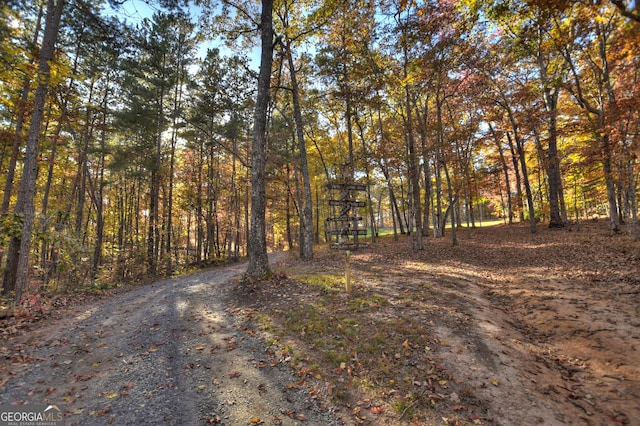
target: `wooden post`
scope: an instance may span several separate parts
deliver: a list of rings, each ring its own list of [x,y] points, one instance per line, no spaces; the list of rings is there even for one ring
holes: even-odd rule
[[[346,250],[346,254],[345,275],[345,280],[346,278],[345,288],[347,293],[351,293],[352,289],[351,281],[350,264],[350,258],[351,254],[350,250]]]

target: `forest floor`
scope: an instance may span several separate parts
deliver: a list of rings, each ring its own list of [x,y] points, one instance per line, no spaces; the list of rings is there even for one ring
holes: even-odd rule
[[[459,245],[453,247],[450,238],[424,240],[424,250],[415,252],[406,236],[395,243],[392,237],[383,239],[371,248],[353,253],[350,260],[356,288],[348,295],[343,291],[345,254],[327,249],[316,250],[314,262],[291,260],[278,268],[287,274],[255,288],[249,298],[238,298],[235,303],[247,318],[279,339],[294,355],[297,369],[319,379],[348,424],[392,425],[397,424],[593,425],[640,424],[640,244],[623,235],[610,236],[605,221],[583,223],[572,230],[551,230],[540,224],[537,234],[531,234],[526,226],[495,226],[459,232]]]
[[[36,322],[34,310],[0,320],[0,403],[55,403],[67,413],[67,424],[188,424],[435,425],[634,425],[640,417],[640,244],[623,235],[609,236],[605,222],[588,222],[572,230],[551,230],[541,225],[535,235],[521,225],[488,227],[459,232],[459,245],[453,247],[449,238],[424,240],[424,251],[413,251],[408,237],[387,237],[350,257],[355,288],[350,295],[343,290],[345,253],[318,247],[311,263],[284,256],[273,264],[274,278],[252,286],[238,281],[243,265],[229,266],[139,287],[53,309]]]

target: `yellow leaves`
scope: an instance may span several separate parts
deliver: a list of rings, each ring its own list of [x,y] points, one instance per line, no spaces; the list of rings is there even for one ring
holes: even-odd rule
[[[416,76],[412,74],[409,74],[399,82],[402,87],[408,86],[412,86],[414,83],[416,79]]]
[[[109,399],[113,399],[119,397],[117,396],[121,396],[118,393],[114,392],[110,393],[109,393],[105,396]]]
[[[251,423],[253,424],[257,424],[261,423],[261,419],[258,417],[254,417],[253,419],[252,417]]]
[[[406,339],[403,343],[402,345],[404,349],[409,350],[411,350],[412,349],[408,339]]]
[[[499,386],[500,382],[499,380],[495,378],[492,378],[488,380],[489,382],[490,383],[495,386]]]

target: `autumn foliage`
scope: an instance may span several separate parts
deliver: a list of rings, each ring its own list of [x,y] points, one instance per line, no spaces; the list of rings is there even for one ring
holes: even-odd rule
[[[260,9],[251,5],[239,10],[227,2],[219,9],[204,1],[199,19],[167,1],[155,13],[109,12],[99,4],[58,0],[45,7],[36,2],[8,2],[1,8],[0,153],[2,196],[0,237],[4,295],[19,303],[22,294],[83,288],[95,290],[237,259],[249,253],[251,199],[264,193],[266,245],[272,250],[296,249],[304,259],[312,258],[312,245],[328,241],[324,219],[334,216],[326,183],[343,181],[346,164],[357,183],[367,185],[362,223],[374,238],[381,233],[410,234],[413,250],[422,250],[431,238],[449,237],[457,245],[461,231],[491,220],[527,223],[532,233],[544,226],[571,228],[590,218],[608,217],[610,231],[639,237],[636,194],[639,180],[639,24],[622,2],[364,1],[303,1],[295,11],[283,2],[273,4],[273,61],[265,138],[265,187],[251,183],[253,154],[251,146],[256,96],[256,66],[251,57],[235,53],[240,46],[256,46]],[[43,56],[43,39],[54,42],[51,61]],[[52,25],[60,11],[59,28]]]

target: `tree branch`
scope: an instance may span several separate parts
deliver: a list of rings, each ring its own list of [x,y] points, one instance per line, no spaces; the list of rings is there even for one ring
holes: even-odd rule
[[[621,14],[622,15],[639,23],[640,23],[640,8],[638,0],[636,0],[636,10],[629,9],[623,0],[611,0],[611,3],[615,5],[618,9]]]

